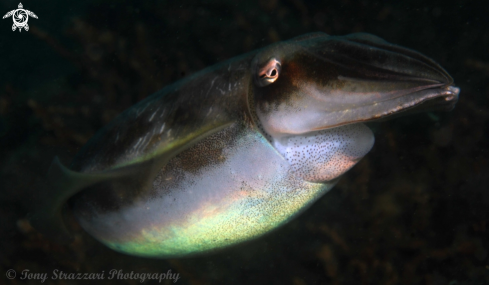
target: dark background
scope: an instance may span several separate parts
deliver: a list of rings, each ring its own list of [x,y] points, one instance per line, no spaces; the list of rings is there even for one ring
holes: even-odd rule
[[[11,32],[12,18],[0,20],[0,275],[0,283],[17,284],[27,282],[19,279],[8,280],[4,274],[8,269],[50,274],[55,269],[71,272],[94,273],[116,269],[125,271],[164,273],[169,269],[180,274],[180,284],[489,284],[489,1],[444,1],[438,0],[392,1],[349,1],[266,0],[230,1],[218,0],[196,1],[46,1],[32,0],[21,4],[38,15],[39,19],[29,18],[30,31]],[[101,127],[125,109],[168,84],[210,65],[271,43],[314,31],[322,31],[336,36],[360,31],[375,34],[390,42],[417,50],[436,60],[450,73],[461,90],[460,100],[454,111],[447,113],[427,113],[398,119],[375,125],[376,143],[371,153],[342,178],[341,182],[311,208],[294,221],[264,237],[210,256],[183,259],[161,260],[137,258],[116,253],[97,242],[74,223],[76,241],[69,245],[60,245],[50,241],[32,229],[25,217],[31,207],[29,202],[56,154],[67,165],[78,149]],[[0,8],[2,14],[17,8],[18,1],[1,1]],[[103,282],[139,284],[139,280],[106,280]],[[75,284],[81,282],[66,280],[49,280],[47,284],[58,283]]]

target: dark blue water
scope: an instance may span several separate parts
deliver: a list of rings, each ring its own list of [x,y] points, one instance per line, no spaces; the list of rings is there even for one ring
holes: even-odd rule
[[[487,1],[308,1],[304,0],[236,1],[99,1],[72,2],[62,1],[30,1],[21,3],[40,18],[29,20],[30,31],[12,32],[12,18],[0,20],[0,254],[1,284],[39,283],[41,275],[32,275],[29,280],[21,279],[24,270],[54,278],[53,272],[104,273],[102,283],[140,283],[141,279],[120,277],[109,279],[110,270],[141,273],[179,273],[178,284],[489,284],[489,22]],[[64,245],[51,241],[33,229],[26,218],[32,207],[30,200],[46,174],[53,157],[57,155],[66,165],[94,133],[125,109],[165,86],[208,66],[275,42],[318,30],[335,36],[362,31],[374,34],[390,42],[416,50],[432,58],[447,70],[461,89],[460,100],[452,112],[424,113],[375,124],[376,142],[372,152],[341,179],[340,183],[300,217],[283,227],[261,238],[213,255],[185,259],[155,260],[127,256],[108,249],[82,230],[67,212],[67,220],[76,235],[75,243]],[[1,14],[17,8],[18,1],[3,1],[0,5]],[[49,281],[53,284],[88,283],[64,277]],[[7,278],[9,270],[15,270],[17,275],[12,279]]]

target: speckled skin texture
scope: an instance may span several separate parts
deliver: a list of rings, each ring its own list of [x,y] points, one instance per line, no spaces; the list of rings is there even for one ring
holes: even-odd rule
[[[130,204],[114,211],[104,211],[103,207],[97,206],[106,203],[88,195],[74,209],[82,226],[91,234],[112,248],[127,253],[144,256],[171,257],[202,253],[218,249],[260,236],[286,222],[305,209],[332,187],[336,183],[310,183],[296,176],[285,159],[277,152],[261,134],[252,128],[237,124],[207,138],[171,160],[158,175],[149,194],[132,200]]]
[[[369,128],[362,124],[354,124],[310,133],[306,135],[297,135],[280,139],[274,140],[274,146],[282,155],[287,161],[294,173],[305,181],[316,182],[330,181],[340,176],[352,167],[364,156],[369,152],[374,143],[374,138],[373,134]]]

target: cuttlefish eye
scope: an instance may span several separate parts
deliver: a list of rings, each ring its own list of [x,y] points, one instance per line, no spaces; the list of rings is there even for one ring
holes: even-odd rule
[[[259,67],[257,71],[257,82],[259,86],[265,86],[270,84],[274,82],[278,79],[281,70],[281,66],[280,62],[276,59],[272,57],[263,67]]]

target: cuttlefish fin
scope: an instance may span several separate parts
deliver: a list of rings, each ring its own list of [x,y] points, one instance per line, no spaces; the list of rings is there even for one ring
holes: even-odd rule
[[[187,136],[173,143],[166,145],[152,153],[146,155],[131,162],[115,166],[107,170],[89,173],[85,173],[73,171],[64,166],[56,156],[48,172],[47,179],[34,203],[33,211],[29,216],[30,223],[37,230],[49,238],[62,243],[68,243],[73,241],[73,236],[65,225],[62,213],[68,199],[87,188],[96,184],[103,183],[109,183],[118,188],[124,188],[128,191],[139,191],[151,186],[154,178],[157,174],[171,158],[206,137],[227,127],[232,124],[228,123],[223,125],[187,135]]]
[[[61,163],[58,157],[55,157],[49,169],[46,182],[41,188],[42,192],[34,203],[34,212],[30,215],[29,219],[33,227],[50,238],[62,243],[71,242],[73,239],[72,234],[68,231],[63,220],[62,214],[62,210],[69,198],[86,188],[92,185],[117,178],[128,174],[128,169],[121,169],[118,171],[111,171],[96,173],[83,173],[70,170]]]

